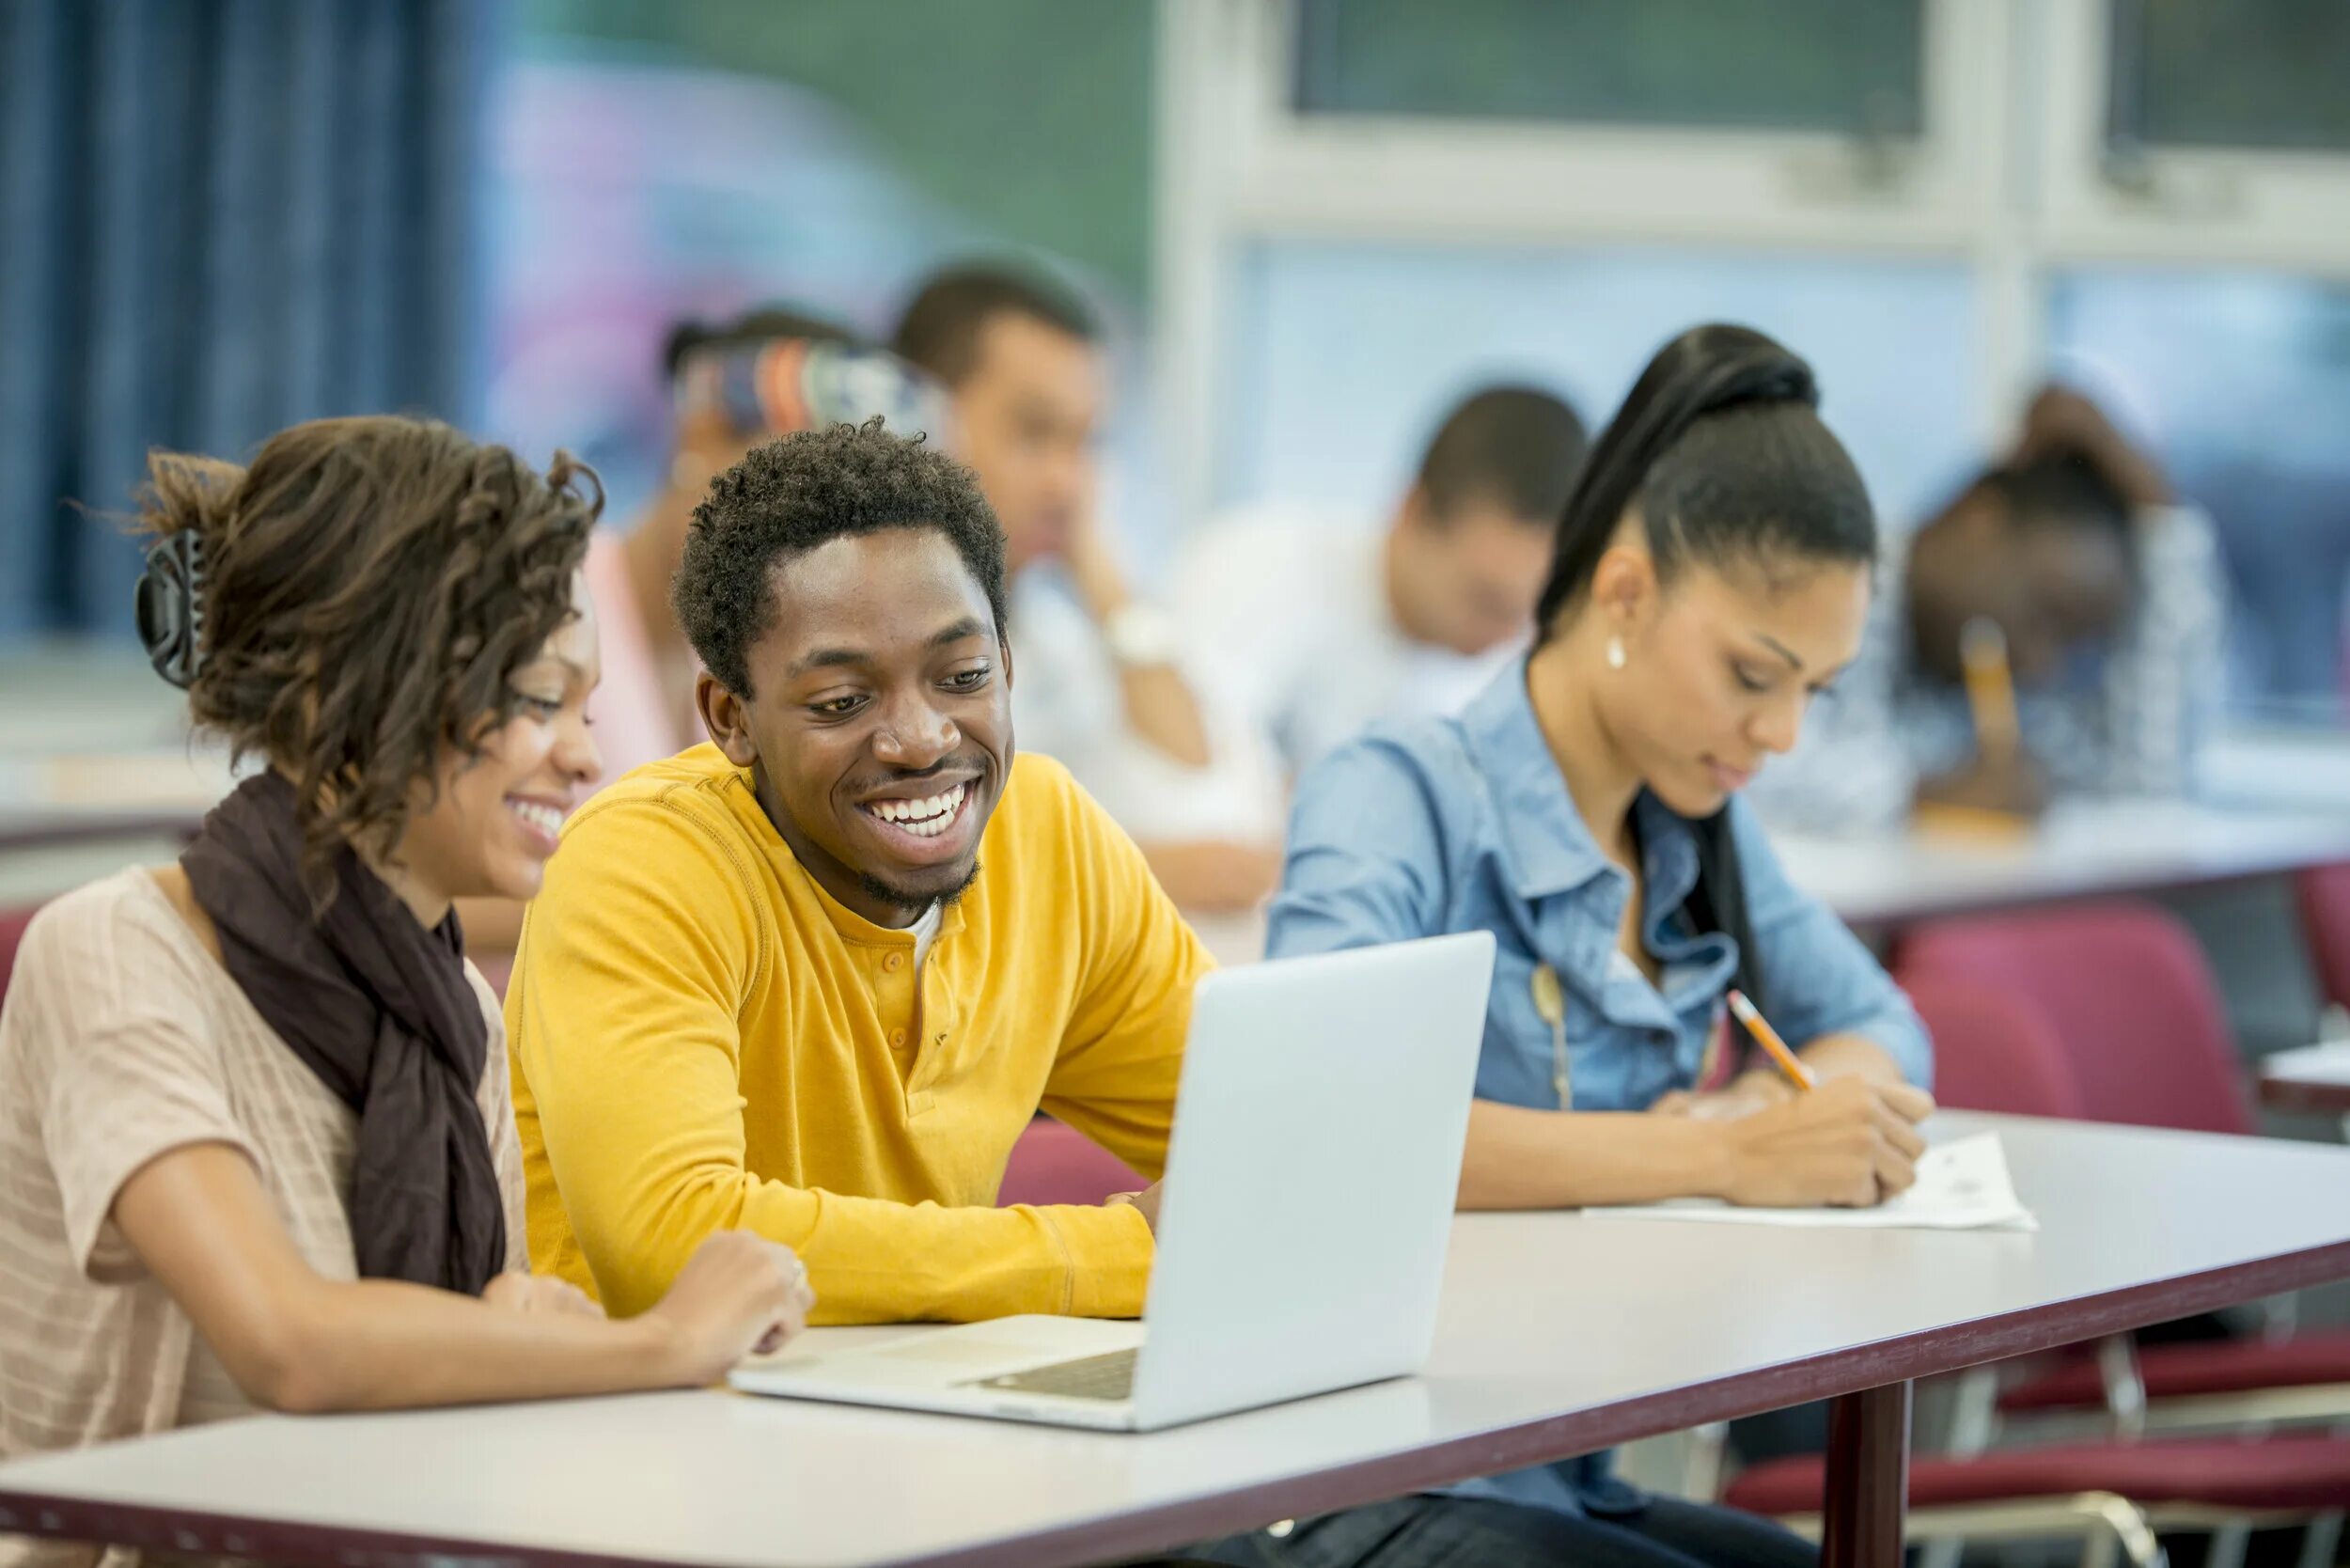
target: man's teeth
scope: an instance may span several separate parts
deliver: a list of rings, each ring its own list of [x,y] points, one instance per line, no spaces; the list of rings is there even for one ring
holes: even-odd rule
[[[508,803],[510,810],[526,823],[552,836],[558,835],[565,814],[556,808],[534,802],[510,799]]]
[[[960,784],[941,794],[919,800],[886,800],[869,803],[865,809],[916,836],[934,836],[945,831],[951,823],[967,792],[967,785]]]

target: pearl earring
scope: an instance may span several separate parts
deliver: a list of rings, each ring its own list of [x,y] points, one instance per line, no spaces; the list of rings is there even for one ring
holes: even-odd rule
[[[1611,636],[1606,645],[1605,651],[1606,662],[1610,668],[1618,670],[1624,668],[1627,662],[1626,651],[1621,637]]]

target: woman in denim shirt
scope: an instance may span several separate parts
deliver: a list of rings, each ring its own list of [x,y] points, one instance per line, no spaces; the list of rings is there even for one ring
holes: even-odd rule
[[[1819,419],[1809,366],[1769,338],[1739,327],[1706,326],[1662,349],[1598,444],[1564,514],[1532,650],[1458,717],[1374,729],[1310,771],[1300,788],[1269,946],[1280,957],[1482,928],[1497,934],[1499,951],[1460,1196],[1465,1208],[1559,1208],[1703,1196],[1757,1205],[1872,1204],[1910,1184],[1930,1064],[1926,1035],[1899,989],[1831,912],[1790,884],[1737,793],[1768,757],[1794,746],[1807,704],[1858,651],[1868,608],[1876,528],[1851,460]],[[1352,1568],[1574,1563],[1579,1568],[1726,1568],[1814,1561],[1813,1548],[1761,1519],[1637,1493],[1595,1455],[1304,1522],[1289,1534],[1224,1544],[1230,1560]],[[1798,1097],[1759,1053],[1722,1088],[1701,1089],[1729,987],[1751,996],[1821,1080]]]

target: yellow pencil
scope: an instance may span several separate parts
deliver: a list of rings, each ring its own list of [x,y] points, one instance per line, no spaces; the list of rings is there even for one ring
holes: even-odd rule
[[[1961,652],[1965,684],[1981,754],[1985,757],[2012,758],[2020,746],[2020,731],[2013,673],[2003,631],[1997,621],[1981,616],[1968,620],[1962,631]]]
[[[1800,1060],[1743,993],[1733,988],[1728,992],[1728,1003],[1731,1011],[1749,1034],[1772,1058],[1778,1067],[1803,1091],[1815,1088],[1815,1078],[1809,1067]]]

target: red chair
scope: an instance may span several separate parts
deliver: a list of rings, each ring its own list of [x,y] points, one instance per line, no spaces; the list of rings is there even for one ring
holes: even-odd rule
[[[2081,1095],[2082,1115],[2092,1121],[2245,1135],[2255,1129],[2242,1065],[2210,967],[2190,933],[2173,917],[2153,905],[2103,902],[2008,915],[1949,919],[1919,926],[1901,946],[1898,964],[1904,981],[1958,980],[2026,1002],[2052,1026]]]
[[[1019,1204],[1098,1206],[1113,1195],[1139,1191],[1150,1184],[1119,1159],[1066,1124],[1040,1117],[1029,1124],[1016,1143],[999,1188],[998,1207]]]
[[[2053,1035],[2010,1033],[2010,1049],[1997,1066],[2015,1092],[2025,1087],[2024,1046],[2056,1054],[2055,1067],[2077,1088],[2076,1099],[2051,1098],[2041,1113],[2233,1134],[2255,1131],[2239,1055],[2206,960],[2183,924],[2153,905],[2107,902],[1935,922],[1919,927],[1900,949],[1899,976],[1914,994],[1958,986],[1993,992],[2049,1022]],[[2081,1353],[2000,1392],[1997,1408],[2008,1416],[2103,1415],[2116,1402],[2145,1404],[2149,1428],[2228,1427],[2255,1422],[2335,1419],[2350,1415],[2350,1332],[2323,1332],[2279,1341],[2138,1345],[2133,1367]],[[1975,1070],[1938,1045],[1937,1076],[1948,1060],[1965,1092],[1973,1091]],[[2025,1105],[1961,1101],[1971,1108],[2028,1110]]]
[[[1962,980],[1904,974],[1901,981],[1932,1036],[1935,1048],[1935,1093],[1937,1104],[1952,1109],[2071,1119],[2084,1116],[2083,1098],[2052,1025],[2029,1004],[2005,993]]]
[[[509,989],[515,960],[513,953],[500,953],[471,955],[475,966],[496,996],[503,1001]]]
[[[2350,1417],[2350,1333],[2331,1329],[2270,1339],[2147,1344],[2135,1347],[2137,1390],[2123,1397],[2144,1399],[2151,1426],[2172,1429],[2298,1421],[2340,1421]],[[2060,1366],[2002,1390],[1997,1408],[2006,1416],[2048,1416],[2108,1408],[2113,1399],[2112,1375],[2092,1356],[2068,1356]]]
[[[2295,893],[2314,973],[2326,1002],[2337,1008],[2350,1010],[2350,862],[2303,870],[2295,879]]]
[[[2288,1364],[2270,1344],[2132,1346],[2119,1339],[1999,1391],[2000,1369],[1979,1369],[1959,1380],[1953,1453],[1915,1458],[1909,1475],[1913,1538],[1939,1544],[1931,1560],[1950,1561],[1958,1542],[2066,1533],[2118,1545],[2139,1563],[2158,1562],[2157,1527],[2220,1530],[2237,1546],[2254,1523],[2306,1523],[2326,1550],[2350,1500],[2350,1439],[2325,1435],[2148,1443],[2131,1441],[2156,1409],[2225,1403],[2228,1422],[2277,1418],[2260,1409],[2280,1378],[2331,1385],[2337,1362],[2350,1358],[2350,1337],[2307,1340],[2297,1361]],[[2082,1081],[2109,1085],[2122,1074],[2086,1073],[2082,1040],[2065,1035],[2060,1019],[2086,1030],[2090,1048],[2130,1051],[2141,1074],[2162,1077],[2180,1058],[2190,1080],[2221,1086],[2219,1121],[2231,1106],[2248,1125],[2232,1043],[2211,980],[2190,938],[2157,913],[2108,906],[2007,918],[1954,921],[1926,930],[1903,948],[1900,978],[1935,1038],[1938,1094],[1952,1106],[2023,1114],[2123,1117]],[[1815,1527],[1825,1487],[1825,1463],[1814,1455],[1771,1462],[1743,1471],[1723,1495],[1731,1505]],[[2058,1409],[2099,1412],[2122,1439],[2057,1447],[1987,1450],[2001,1416]],[[2115,1013],[2146,1031],[2138,1044],[2111,1029]],[[2164,1121],[2201,1124],[2173,1104]],[[2141,1111],[2159,1097],[2140,1092],[2126,1098]],[[2297,1393],[2326,1399],[2342,1390],[2312,1387]]]
[[[1918,1542],[2045,1537],[2060,1529],[2115,1542],[2139,1565],[2162,1560],[2154,1531],[2321,1522],[2350,1508],[2350,1438],[2300,1435],[2254,1440],[2167,1441],[2011,1450],[1966,1458],[1919,1457],[1909,1468],[1910,1536]],[[1741,1473],[1723,1497],[1729,1504],[1816,1531],[1825,1488],[1825,1461],[1817,1455],[1767,1462]]]
[[[37,911],[36,906],[0,910],[0,996],[5,996],[16,956],[29,924]]]
[[[1927,1547],[1926,1565],[1956,1565],[1963,1544],[2066,1536],[2123,1552],[2141,1568],[2164,1562],[2157,1529],[2213,1531],[2237,1561],[2249,1529],[2260,1525],[2302,1525],[2310,1529],[2308,1560],[2329,1562],[2350,1498],[2350,1437],[2297,1433],[2279,1437],[2153,1441],[2109,1440],[2055,1447],[1989,1449],[2000,1417],[2051,1411],[2105,1413],[2125,1438],[2164,1411],[2206,1417],[2180,1424],[2223,1424],[2304,1416],[2338,1419],[2350,1406],[2350,1336],[2324,1335],[2295,1341],[2131,1347],[2126,1338],[2068,1355],[2054,1368],[2000,1391],[2001,1367],[1976,1368],[1956,1380],[1953,1453],[1913,1457],[1908,1474],[1910,1540]],[[1904,984],[1935,1041],[1937,1100],[1955,1108],[2052,1117],[2076,1115],[2083,1100],[2058,1034],[2030,1000],[1943,975],[1902,976]],[[1766,1462],[1743,1470],[1721,1494],[1723,1502],[1817,1534],[1825,1493],[1825,1458],[1811,1454]],[[2128,1402],[2129,1420],[2115,1415],[2117,1391]]]

